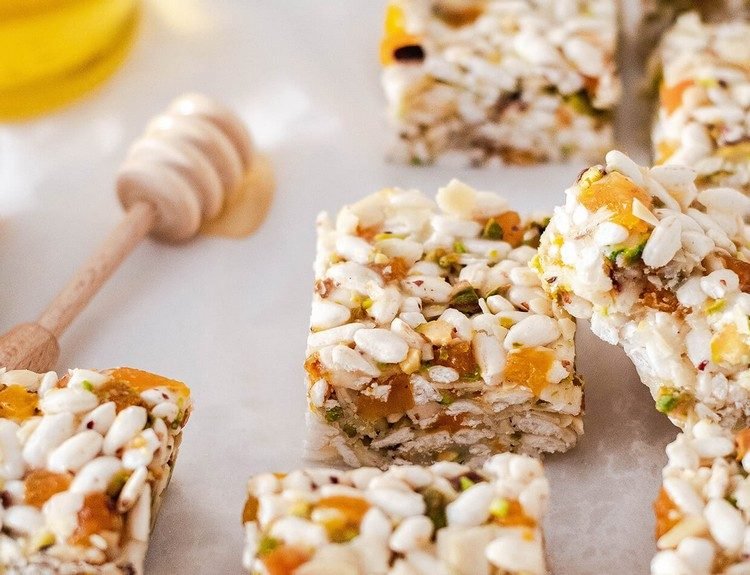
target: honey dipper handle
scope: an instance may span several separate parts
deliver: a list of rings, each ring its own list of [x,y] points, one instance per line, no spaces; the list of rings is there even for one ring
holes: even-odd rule
[[[37,324],[25,323],[15,327],[6,334],[0,337],[0,367],[4,367],[9,370],[26,369],[38,372],[45,372],[53,369],[57,361],[60,352],[57,340],[52,334]]]
[[[64,331],[86,306],[124,260],[151,230],[156,222],[156,207],[143,201],[130,206],[124,218],[97,250],[77,272],[71,280],[41,315],[37,324],[58,339]]]

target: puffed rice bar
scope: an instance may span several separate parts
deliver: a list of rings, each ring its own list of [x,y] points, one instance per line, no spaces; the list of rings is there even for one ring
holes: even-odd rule
[[[547,507],[549,487],[540,462],[528,456],[502,454],[492,457],[478,472],[457,463],[441,462],[428,467],[394,466],[384,472],[374,468],[363,468],[346,472],[330,469],[297,470],[289,474],[265,474],[250,479],[243,517],[246,538],[242,564],[254,575],[272,575],[292,572],[296,575],[411,575],[428,573],[432,575],[546,575],[541,523]]]
[[[750,214],[750,199],[732,188],[715,188],[697,191],[694,170],[674,165],[641,168],[619,151],[607,153],[607,165],[587,169],[567,192],[565,206],[557,208],[541,241],[538,259],[534,263],[542,275],[542,284],[574,317],[591,319],[592,330],[605,341],[623,346],[655,400],[657,408],[679,426],[702,419],[717,421],[730,428],[750,425],[750,323],[750,271],[747,228],[742,219]]]
[[[574,372],[574,322],[545,296],[535,273],[528,266],[547,218],[520,218],[499,195],[479,192],[455,180],[437,193],[437,204],[416,190],[385,189],[341,210],[334,224],[326,213],[318,218],[318,250],[306,366],[309,412],[308,457],[330,463],[342,458],[347,464],[383,467],[393,462],[428,464],[440,459],[476,464],[500,451],[544,452],[565,451],[573,446],[582,432],[582,384]]]
[[[643,14],[646,25],[658,23],[662,27],[668,27],[680,15],[686,12],[695,11],[704,19],[712,22],[729,20],[736,17],[741,17],[750,7],[749,0],[643,0]]]
[[[185,384],[130,368],[120,368],[108,371],[72,370],[60,380],[54,372],[39,374],[28,371],[0,371],[0,519],[0,571],[5,575],[141,575],[149,537],[162,496],[171,476],[185,424],[191,411],[190,393]]]
[[[611,112],[619,99],[620,85],[616,69],[617,5],[616,0],[391,0],[387,11],[384,37],[381,45],[382,81],[388,102],[390,122],[395,133],[392,156],[397,160],[419,165],[441,160],[453,164],[482,166],[489,163],[529,164],[537,162],[600,158],[612,144]]]
[[[657,164],[685,164],[699,172],[697,181],[700,187],[731,186],[750,193],[750,40],[750,24],[740,21],[717,24],[704,24],[695,12],[682,16],[664,38],[658,52],[658,65],[661,84],[658,109],[652,137]]]
[[[734,437],[731,432],[713,423],[702,421],[680,435],[667,449],[669,461],[663,472],[663,484],[654,506],[657,525],[656,534],[658,551],[651,564],[651,575],[747,575],[750,571],[750,458],[750,429],[745,429]]]

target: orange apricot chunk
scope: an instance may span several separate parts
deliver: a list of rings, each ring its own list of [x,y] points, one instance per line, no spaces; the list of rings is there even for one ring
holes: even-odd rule
[[[632,213],[633,202],[636,198],[645,206],[650,209],[652,205],[652,198],[648,193],[619,172],[612,172],[593,182],[580,192],[579,202],[591,212],[604,208],[613,213],[612,221],[623,226],[634,233],[643,233],[648,231],[648,224]]]
[[[123,519],[116,511],[112,499],[103,492],[95,492],[85,495],[83,507],[78,511],[78,526],[70,539],[70,544],[88,546],[92,535],[107,531],[119,533],[123,527]]]
[[[660,100],[661,106],[668,114],[672,114],[682,103],[684,92],[690,87],[694,85],[693,80],[687,79],[670,86],[666,86],[664,83],[660,88]]]
[[[554,362],[554,352],[544,348],[523,348],[512,352],[508,354],[504,374],[505,381],[529,388],[535,396],[539,397],[541,393],[548,384],[547,375]]]
[[[508,211],[494,218],[501,228],[503,233],[503,241],[508,242],[513,248],[520,246],[523,240],[524,231],[523,229],[520,215],[514,211]]]
[[[661,141],[656,144],[656,153],[655,164],[658,165],[664,164],[677,150],[680,145],[674,142]]]
[[[738,274],[740,290],[746,293],[750,293],[750,263],[728,255],[722,255],[721,257],[726,268]]]
[[[419,37],[406,31],[405,15],[402,9],[391,2],[386,11],[384,34],[380,47],[380,60],[382,65],[386,66],[396,62],[395,54],[399,49],[411,46],[419,47],[421,40]]]
[[[737,447],[737,460],[741,461],[744,457],[750,450],[750,428],[747,428],[740,431],[736,434],[735,439]]]
[[[26,504],[40,508],[54,495],[68,489],[72,481],[72,476],[67,473],[57,473],[42,469],[38,469],[30,472],[24,480],[24,500]]]
[[[0,418],[22,421],[34,415],[36,411],[38,403],[38,397],[36,393],[28,390],[24,387],[19,385],[9,385],[0,391]]]
[[[341,513],[346,519],[346,521],[356,527],[360,525],[362,519],[371,506],[366,500],[357,497],[353,497],[342,495],[337,496],[324,497],[317,502],[315,508],[334,509]]]
[[[514,211],[509,211],[489,218],[484,224],[484,229],[482,235],[484,239],[502,240],[508,243],[513,247],[519,247],[523,241],[524,232],[520,215]]]
[[[507,500],[505,499],[500,501],[501,505],[497,505],[497,509],[494,509],[492,514],[495,522],[503,526],[510,527],[528,527],[533,528],[537,526],[536,520],[526,515],[520,503],[516,500]]]
[[[679,518],[677,514],[677,507],[663,488],[661,488],[657,498],[654,502],[653,507],[656,518],[656,539],[658,539],[663,535],[668,532],[679,522]]]
[[[286,545],[282,545],[270,551],[266,556],[261,559],[270,575],[293,575],[296,569],[305,563],[310,559],[310,553],[303,549]]]
[[[440,431],[446,431],[450,433],[455,433],[465,428],[463,425],[464,416],[462,413],[455,416],[449,415],[445,413],[441,413],[437,418],[434,424],[430,428],[431,430]]]
[[[722,363],[732,365],[741,365],[750,362],[750,346],[747,342],[747,336],[745,336],[738,331],[736,324],[730,323],[723,327],[721,331],[715,334],[712,338],[710,343],[711,353],[711,360],[715,363]]]
[[[181,397],[186,398],[190,396],[190,389],[182,382],[144,371],[132,368],[124,367],[112,370],[109,374],[114,380],[124,383],[139,394],[144,391],[158,387],[165,387],[175,392]]]
[[[384,264],[372,264],[369,267],[381,275],[386,282],[395,281],[399,281],[407,277],[410,267],[407,261],[399,257],[394,257]]]
[[[448,367],[455,369],[461,377],[478,375],[478,365],[475,358],[471,342],[463,341],[459,340],[440,347],[436,352],[436,356],[433,362],[436,365]]]
[[[397,374],[387,379],[382,385],[391,385],[391,390],[386,401],[382,401],[372,397],[360,394],[356,399],[358,415],[366,421],[376,421],[391,414],[399,413],[403,413],[413,408],[415,404],[408,375],[404,374]]]
[[[256,520],[259,507],[259,501],[255,496],[249,495],[247,500],[244,506],[242,516],[242,523],[244,524],[248,522]]]
[[[358,535],[362,519],[370,507],[369,503],[361,498],[346,496],[331,496],[323,498],[315,504],[315,510],[328,510],[318,521],[326,530],[331,541],[341,543],[349,541]]]

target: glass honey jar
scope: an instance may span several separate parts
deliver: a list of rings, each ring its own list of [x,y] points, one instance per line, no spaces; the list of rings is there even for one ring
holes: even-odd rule
[[[140,0],[0,0],[0,121],[24,119],[59,107],[87,93],[109,77],[119,66],[128,52],[136,32],[141,12]]]

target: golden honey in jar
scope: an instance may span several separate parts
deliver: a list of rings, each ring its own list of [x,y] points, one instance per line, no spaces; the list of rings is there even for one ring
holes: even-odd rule
[[[106,79],[120,66],[132,43],[140,15],[140,0],[0,0],[0,121],[17,120],[40,114],[65,104],[87,93]]]

